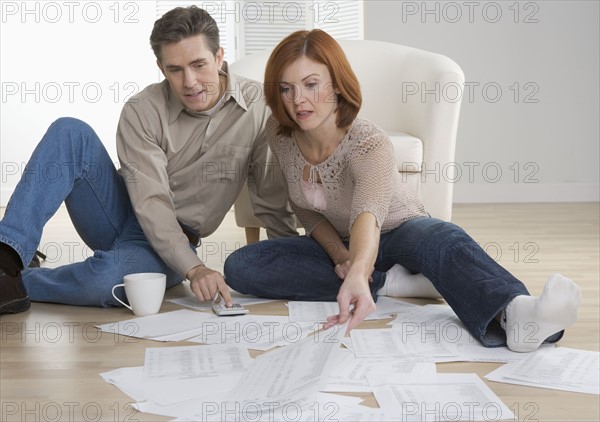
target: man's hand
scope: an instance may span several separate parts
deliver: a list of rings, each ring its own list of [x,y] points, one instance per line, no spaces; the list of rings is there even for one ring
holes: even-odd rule
[[[347,330],[348,333],[359,324],[363,321],[365,317],[376,309],[367,281],[362,277],[348,274],[341,286],[337,297],[337,301],[339,305],[340,312],[339,314],[328,318],[324,328],[327,329],[334,325],[338,324],[343,325],[346,321],[350,320]],[[350,305],[355,305],[351,314],[350,312]]]
[[[200,265],[193,268],[186,274],[186,278],[190,281],[190,285],[191,289],[199,301],[208,301],[213,299],[218,291],[219,291],[227,307],[231,307],[233,304],[229,291],[229,289],[222,274],[203,265]]]

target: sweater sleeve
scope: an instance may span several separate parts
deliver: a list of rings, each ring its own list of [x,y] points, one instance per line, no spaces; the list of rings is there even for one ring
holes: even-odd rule
[[[302,225],[305,229],[306,235],[310,235],[313,230],[321,223],[326,220],[325,216],[315,211],[300,207],[294,203],[290,200],[291,207],[295,214],[298,220]]]
[[[354,184],[354,188],[348,230],[350,231],[357,217],[364,212],[370,212],[375,216],[378,227],[381,228],[389,212],[390,203],[393,195],[394,172],[396,172],[395,157],[393,147],[390,140],[385,134],[378,132],[358,142],[351,152],[349,159],[349,167],[350,175]]]

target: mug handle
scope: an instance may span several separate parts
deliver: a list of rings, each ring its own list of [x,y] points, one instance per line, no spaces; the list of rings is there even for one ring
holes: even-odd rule
[[[120,303],[129,309],[133,311],[132,307],[129,305],[120,300],[115,294],[114,292],[116,288],[125,286],[124,282],[123,284],[119,284],[114,286],[112,289],[112,294],[115,299]]]

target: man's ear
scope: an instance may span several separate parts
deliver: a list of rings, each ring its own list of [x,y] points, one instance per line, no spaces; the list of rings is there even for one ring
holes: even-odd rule
[[[215,58],[216,58],[216,62],[219,70],[221,70],[223,64],[224,58],[224,49],[221,47],[220,47],[217,52]]]
[[[159,59],[158,60],[157,58],[156,63],[164,77],[166,78],[166,76],[165,71]]]

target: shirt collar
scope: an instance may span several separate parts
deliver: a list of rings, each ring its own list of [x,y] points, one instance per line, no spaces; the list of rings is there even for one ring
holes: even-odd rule
[[[225,98],[223,105],[227,103],[232,98],[241,107],[245,110],[247,110],[247,104],[240,90],[240,84],[237,77],[232,73],[228,73],[228,64],[224,61],[219,74],[227,76],[226,90],[224,94]],[[170,85],[167,80],[164,81],[167,85],[169,113],[169,124],[173,124],[177,119],[181,113],[185,111],[189,114],[195,115],[186,111],[185,107],[172,91]],[[198,117],[208,117],[204,115]]]

